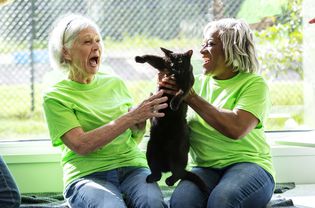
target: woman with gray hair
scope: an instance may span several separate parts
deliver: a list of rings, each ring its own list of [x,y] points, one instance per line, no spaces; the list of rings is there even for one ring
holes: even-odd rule
[[[62,151],[62,162],[65,188],[64,195],[71,207],[117,208],[122,207],[166,207],[161,191],[156,183],[146,183],[146,177],[150,173],[144,153],[137,146],[144,134],[146,120],[155,117],[164,117],[163,113],[157,111],[167,107],[166,101],[168,97],[162,96],[164,91],[159,91],[135,107],[132,107],[132,99],[123,81],[115,76],[99,72],[103,48],[102,39],[98,26],[85,16],[71,14],[58,20],[51,33],[49,44],[50,56],[53,67],[67,71],[68,78],[57,83],[50,90],[45,93],[43,106],[53,146],[59,146]]]
[[[259,67],[252,33],[248,24],[241,20],[228,18],[211,22],[204,28],[204,43],[200,52],[204,61],[203,66],[204,70],[202,75],[196,77],[194,86],[185,100],[192,110],[191,114],[188,119],[191,132],[190,136],[191,154],[194,166],[192,171],[199,175],[209,186],[210,195],[206,195],[199,190],[197,186],[189,181],[181,181],[172,195],[170,202],[171,207],[190,208],[198,207],[219,208],[264,208],[272,197],[274,186],[274,173],[269,146],[264,131],[265,123],[271,103],[267,84],[261,76],[256,74]],[[160,76],[160,85],[169,88],[166,93],[176,93],[176,87],[172,78]]]

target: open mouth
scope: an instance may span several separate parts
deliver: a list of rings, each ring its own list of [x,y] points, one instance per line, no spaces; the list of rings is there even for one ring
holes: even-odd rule
[[[89,60],[90,65],[93,67],[94,67],[98,66],[99,62],[99,57],[97,56],[93,56],[95,57],[91,57]]]

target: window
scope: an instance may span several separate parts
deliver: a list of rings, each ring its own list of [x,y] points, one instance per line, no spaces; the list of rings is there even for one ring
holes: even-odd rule
[[[314,48],[315,42],[312,38],[315,33],[315,25],[310,25],[306,22],[312,18],[314,7],[311,0],[252,1],[248,0],[240,1],[215,0],[211,3],[199,0],[194,1],[194,5],[188,0],[177,0],[154,1],[154,6],[148,1],[141,1],[128,0],[123,3],[97,0],[92,3],[88,1],[66,1],[61,0],[49,1],[34,1],[16,0],[1,6],[0,17],[0,141],[9,140],[17,140],[50,139],[41,108],[43,90],[60,77],[58,73],[53,72],[49,64],[47,45],[48,34],[53,21],[61,14],[70,12],[86,14],[96,21],[101,28],[105,45],[103,70],[121,76],[126,82],[137,104],[155,90],[155,70],[134,61],[135,56],[147,53],[160,54],[159,46],[179,51],[193,48],[194,53],[192,62],[195,74],[201,73],[201,58],[199,52],[202,41],[202,28],[209,19],[224,17],[235,17],[242,18],[250,23],[255,32],[263,75],[269,83],[273,105],[266,129],[271,131],[286,130],[300,130],[313,129],[315,125],[315,76],[312,72],[315,60]]]

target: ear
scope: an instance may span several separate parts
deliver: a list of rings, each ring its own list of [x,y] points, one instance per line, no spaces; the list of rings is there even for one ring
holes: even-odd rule
[[[161,47],[161,50],[164,52],[166,56],[170,56],[171,52],[172,54],[173,52],[167,49]]]
[[[63,47],[62,51],[64,60],[69,61],[71,61],[71,57],[69,49],[68,49],[64,47]]]
[[[190,57],[192,56],[193,52],[193,50],[190,50],[185,53]]]

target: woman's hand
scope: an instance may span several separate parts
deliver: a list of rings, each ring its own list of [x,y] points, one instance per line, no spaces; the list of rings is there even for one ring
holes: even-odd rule
[[[132,116],[134,123],[133,125],[145,122],[146,120],[151,118],[154,117],[163,117],[165,113],[159,112],[159,110],[164,109],[168,106],[166,102],[168,98],[165,96],[163,96],[164,90],[161,90],[159,91],[142,102],[136,107],[130,110],[129,114]]]
[[[176,85],[176,81],[174,77],[173,76],[169,76],[164,73],[160,72],[158,74],[158,84],[160,90],[162,88],[163,90],[166,94],[175,95],[178,91],[179,90],[177,86]]]

